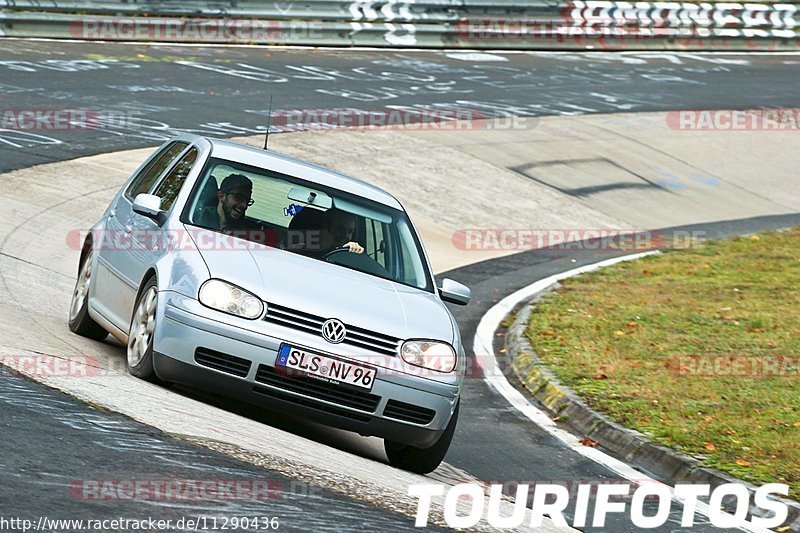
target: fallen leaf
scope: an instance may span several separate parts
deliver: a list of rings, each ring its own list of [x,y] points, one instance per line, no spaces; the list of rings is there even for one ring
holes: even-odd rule
[[[710,421],[714,419],[713,418],[712,416],[704,416],[704,420],[706,421]]]
[[[637,322],[633,321],[631,321],[626,324],[627,327],[632,328],[638,325]]]
[[[800,422],[796,422],[792,425],[795,427],[800,427]]]
[[[651,271],[647,269],[643,269],[642,272],[643,275],[647,275],[651,274]]]
[[[751,463],[747,461],[740,459],[736,459],[736,464],[740,466],[746,467],[751,465]]]
[[[626,334],[621,330],[617,330],[616,332],[615,330],[615,335],[618,336],[623,336]]]
[[[592,439],[588,437],[584,437],[579,441],[581,445],[592,447],[597,447],[599,444],[599,442]]]
[[[755,241],[759,241],[760,239],[761,238],[757,235],[752,235],[751,237],[750,235],[750,240]]]
[[[705,444],[705,448],[709,451],[715,451],[716,449],[714,444],[712,443],[703,443]]]
[[[608,377],[606,373],[602,371],[600,371],[595,375],[595,379],[607,379]]]

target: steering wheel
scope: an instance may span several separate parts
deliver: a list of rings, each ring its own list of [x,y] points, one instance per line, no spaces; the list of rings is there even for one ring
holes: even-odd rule
[[[328,260],[328,258],[336,254],[344,252],[350,252],[350,251],[349,247],[345,246],[341,246],[333,249],[326,253],[323,257],[324,260]]]

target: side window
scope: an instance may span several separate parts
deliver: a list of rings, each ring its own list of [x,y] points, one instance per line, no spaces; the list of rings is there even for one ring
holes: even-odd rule
[[[384,239],[384,224],[378,221],[369,218],[365,218],[365,251],[368,256],[372,258],[386,268],[386,248],[387,244]]]
[[[154,184],[157,179],[169,165],[171,165],[178,156],[186,147],[187,143],[181,142],[177,142],[170,145],[146,167],[142,171],[134,180],[126,192],[126,196],[132,199],[137,195],[141,193],[147,193]]]
[[[174,167],[160,184],[155,194],[161,198],[161,208],[164,212],[169,210],[181,189],[197,158],[198,152],[193,146],[186,154]]]
[[[415,271],[415,264],[411,261],[412,253],[406,246],[408,242],[404,240],[399,250],[398,250],[401,257],[401,262],[403,277],[406,283],[413,285],[418,285],[417,273]]]

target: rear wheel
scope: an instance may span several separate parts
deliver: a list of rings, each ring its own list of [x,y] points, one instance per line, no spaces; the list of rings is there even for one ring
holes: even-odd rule
[[[71,331],[80,335],[96,340],[104,340],[109,333],[90,317],[88,311],[88,297],[91,280],[92,258],[92,251],[90,250],[85,255],[80,266],[76,283],[71,300],[68,325]]]
[[[385,451],[391,465],[406,470],[419,474],[426,474],[435,470],[443,460],[450,446],[455,430],[459,413],[460,402],[459,402],[445,430],[435,444],[427,448],[419,448],[409,445],[388,440],[384,440]]]
[[[156,322],[157,300],[158,296],[155,278],[150,278],[145,284],[140,292],[132,318],[128,339],[127,352],[127,365],[130,373],[135,376],[148,381],[158,382],[153,363],[153,340]]]

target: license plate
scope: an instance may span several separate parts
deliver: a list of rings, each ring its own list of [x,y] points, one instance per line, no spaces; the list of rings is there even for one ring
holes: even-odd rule
[[[368,390],[372,388],[377,371],[375,368],[357,364],[324,355],[311,352],[285,344],[281,344],[276,362],[276,366],[298,371],[302,375],[307,375],[320,380],[339,385],[345,384]]]

